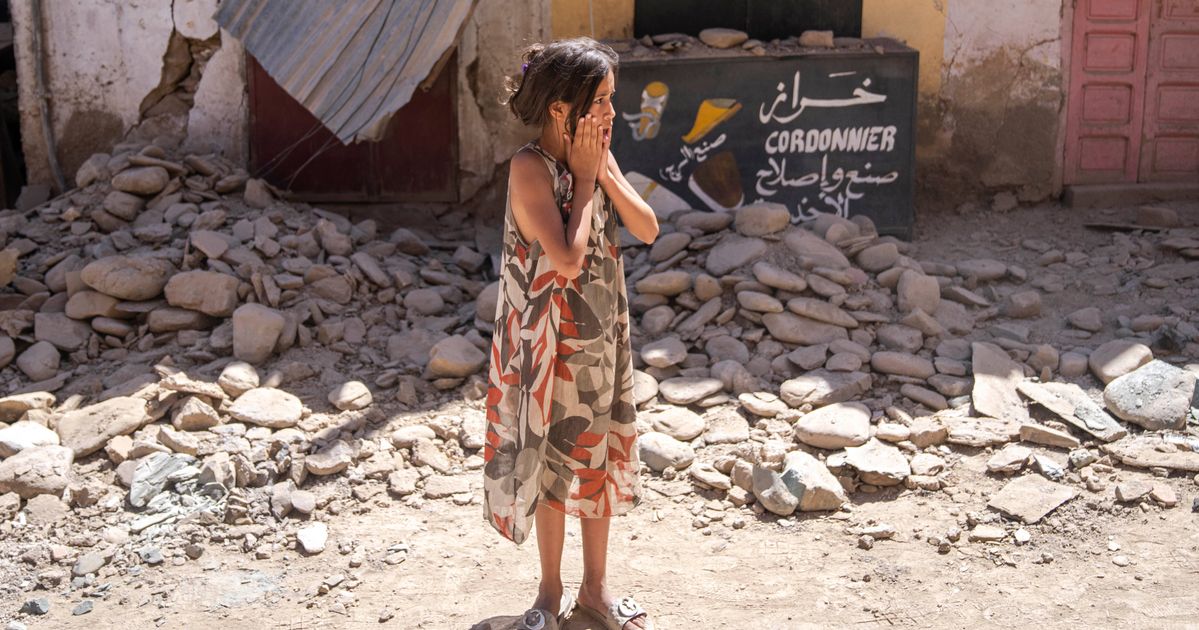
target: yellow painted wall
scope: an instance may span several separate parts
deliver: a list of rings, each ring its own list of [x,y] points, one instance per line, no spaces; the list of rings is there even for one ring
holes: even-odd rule
[[[920,52],[919,91],[922,95],[935,95],[939,92],[941,85],[945,29],[949,0],[863,0],[862,37],[890,37],[903,41]]]
[[[555,39],[582,36],[589,36],[597,39],[620,38],[631,38],[633,33],[633,20],[634,0],[551,0],[551,23],[552,35]]]

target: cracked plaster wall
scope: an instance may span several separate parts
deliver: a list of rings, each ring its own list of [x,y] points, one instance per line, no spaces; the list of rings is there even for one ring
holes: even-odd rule
[[[517,11],[509,3],[493,0],[480,0],[463,30],[458,53],[458,86],[457,103],[459,146],[459,191],[461,200],[468,200],[495,177],[499,166],[507,162],[516,149],[537,134],[519,123],[502,103],[504,75],[519,71],[518,53],[527,44],[548,39],[550,31],[550,10],[547,2],[528,2]]]
[[[1069,2],[1058,0],[863,0],[863,36],[892,36],[921,51],[917,128],[917,176],[921,199],[931,202],[958,203],[965,196],[1002,190],[1011,190],[1028,202],[1060,193],[1061,152],[1059,138],[1064,119],[1062,51],[1063,16],[1070,18]]]
[[[928,186],[954,191],[956,187],[983,191],[1013,190],[1022,201],[1035,201],[1060,193],[1061,153],[1058,140],[1064,116],[1066,78],[1062,66],[1062,25],[1069,15],[1069,1],[1057,0],[949,0],[945,31],[941,85],[935,108],[928,108],[920,124],[927,147]]]
[[[52,123],[58,158],[69,187],[80,164],[95,152],[106,152],[121,141],[157,141],[189,151],[220,152],[236,163],[244,163],[248,149],[248,115],[243,48],[211,19],[220,0],[151,0],[143,2],[99,1],[79,2],[42,1],[43,58]],[[52,183],[36,90],[29,1],[11,3],[18,70],[23,149],[31,183]]]

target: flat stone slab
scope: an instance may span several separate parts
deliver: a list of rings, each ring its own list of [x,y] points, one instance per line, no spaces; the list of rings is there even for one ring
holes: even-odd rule
[[[1025,378],[1022,368],[999,347],[993,344],[984,342],[974,342],[972,346],[972,362],[974,381],[972,400],[975,408],[979,414],[1024,423],[1030,420],[1028,412],[1017,392],[1017,385]]]
[[[1082,388],[1072,383],[1036,383],[1029,380],[1018,384],[1018,391],[1033,402],[1044,407],[1069,424],[1105,442],[1112,442],[1127,435],[1126,429],[1104,409],[1089,398]]]
[[[1180,446],[1153,435],[1130,437],[1120,441],[1103,445],[1101,449],[1117,458],[1124,464],[1140,468],[1148,468],[1159,467],[1191,473],[1199,473],[1199,453],[1192,450],[1185,450]]]
[[[978,448],[984,448],[988,446],[999,446],[1018,439],[1021,423],[986,417],[944,417],[942,421],[948,432],[945,442],[953,444]]]
[[[1036,523],[1055,509],[1077,496],[1077,490],[1063,485],[1052,482],[1039,475],[1026,475],[1010,482],[990,499],[987,506],[1026,523]]]

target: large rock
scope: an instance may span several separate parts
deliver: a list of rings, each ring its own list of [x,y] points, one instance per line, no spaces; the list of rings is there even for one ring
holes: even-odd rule
[[[866,271],[876,274],[893,266],[900,256],[897,245],[890,242],[883,242],[868,247],[858,254],[857,261],[860,267]]]
[[[60,442],[58,434],[43,425],[30,421],[20,421],[0,430],[0,457],[10,457],[26,449],[49,445],[58,445]]]
[[[148,314],[147,323],[150,332],[158,333],[185,330],[202,330],[210,327],[216,322],[210,317],[200,312],[167,306],[155,309]]]
[[[843,328],[858,328],[858,321],[841,308],[820,299],[798,297],[787,301],[787,309],[793,313],[805,318],[834,325]]]
[[[125,221],[134,221],[145,207],[145,200],[139,196],[113,189],[104,199],[102,203],[102,208],[111,215]]]
[[[64,309],[67,317],[78,320],[90,319],[94,317],[101,317],[116,318],[122,316],[117,307],[119,300],[111,296],[96,291],[80,290],[70,296]]]
[[[38,341],[30,346],[16,358],[16,366],[33,381],[42,381],[54,377],[60,366],[61,356],[59,351],[52,343],[45,341]]]
[[[726,28],[709,28],[699,31],[699,39],[704,43],[712,47],[717,48],[725,49],[734,47],[746,42],[748,38],[748,34],[742,31]]]
[[[974,379],[972,398],[973,405],[979,414],[1007,421],[1026,423],[1030,420],[1028,411],[1021,400],[1017,388],[1024,377],[1023,369],[1008,356],[1006,352],[994,344],[983,342],[973,342],[972,347],[972,363]]]
[[[687,355],[687,346],[676,336],[671,336],[643,345],[640,352],[642,360],[647,364],[657,368],[666,368],[682,363]]]
[[[787,516],[793,513],[799,504],[799,498],[790,490],[780,474],[771,469],[755,463],[752,469],[752,490],[759,503],[770,512],[783,516]]]
[[[35,317],[34,334],[36,341],[45,341],[50,343],[60,350],[70,352],[80,349],[86,345],[91,333],[91,328],[85,323],[70,318],[64,313],[37,313]]]
[[[741,235],[754,237],[772,234],[785,229],[790,223],[791,217],[790,212],[786,206],[782,204],[767,202],[761,202],[744,206],[736,211],[735,228]]]
[[[1061,505],[1077,496],[1077,490],[1070,487],[1052,482],[1039,475],[1025,475],[1010,482],[998,492],[991,496],[987,506],[1026,523],[1035,523]]]
[[[129,256],[110,256],[90,263],[82,269],[80,277],[85,284],[100,292],[123,300],[134,301],[143,301],[153,299],[161,294],[168,280],[175,270],[170,262],[156,258]]]
[[[72,480],[71,466],[75,455],[69,447],[54,445],[45,445],[26,449],[0,462],[0,494],[13,492],[26,499],[43,494],[60,495]]]
[[[756,262],[752,269],[755,278],[761,283],[771,287],[795,293],[803,292],[807,287],[807,283],[804,278],[790,271],[786,270],[764,261]]]
[[[1159,360],[1153,360],[1134,371],[1112,380],[1104,390],[1103,396],[1106,407],[1117,417],[1150,430],[1183,429],[1196,401],[1196,376],[1194,372],[1181,369]]]
[[[1018,386],[1018,390],[1033,402],[1044,407],[1068,423],[1106,442],[1112,442],[1125,436],[1127,432],[1123,426],[1090,398],[1086,391],[1072,383],[1037,383],[1030,381],[1024,381]]]
[[[808,404],[818,407],[850,400],[865,393],[871,387],[872,377],[868,374],[860,372],[833,372],[826,370],[814,370],[802,376],[787,380],[780,387],[780,398],[793,408]]]
[[[11,338],[6,335],[0,335],[0,370],[8,366],[12,362],[16,355],[15,348],[15,344]]]
[[[342,472],[353,463],[353,448],[343,440],[337,440],[325,446],[314,453],[308,455],[305,459],[305,465],[309,473],[316,475],[330,475]]]
[[[494,323],[498,314],[499,286],[499,281],[495,281],[488,284],[480,293],[476,299],[476,316],[479,320],[490,324]]]
[[[813,411],[803,416],[794,424],[794,436],[799,441],[819,448],[830,449],[838,449],[850,446],[858,446],[866,442],[870,436],[870,422],[871,414],[870,409],[859,403],[848,402],[831,404]]]
[[[1151,349],[1143,344],[1123,339],[1117,339],[1103,344],[1089,355],[1088,364],[1093,374],[1106,385],[1122,375],[1127,374],[1148,363],[1154,359]]]
[[[697,402],[715,394],[723,390],[723,382],[718,379],[698,377],[677,377],[663,380],[659,385],[659,394],[669,402],[679,405],[685,405]]]
[[[767,246],[763,239],[734,235],[727,235],[719,243],[708,252],[705,265],[706,270],[711,274],[718,277],[725,275],[760,257],[765,253]]]
[[[636,282],[635,287],[638,294],[646,294],[672,296],[680,294],[692,287],[692,275],[684,271],[664,271],[658,273],[650,274]]]
[[[906,313],[919,309],[925,313],[930,314],[936,313],[941,301],[940,286],[935,278],[913,270],[906,270],[900,276],[897,288],[897,305],[900,311]]]
[[[911,473],[908,461],[900,450],[893,446],[872,438],[863,445],[845,449],[846,463],[858,471],[860,478],[866,483],[882,486],[895,485],[903,482]]]
[[[809,261],[815,266],[830,267],[838,269],[850,268],[850,262],[838,248],[806,229],[794,229],[787,232],[784,241],[788,248],[802,259]]]
[[[655,431],[665,434],[677,440],[688,442],[702,434],[706,428],[706,423],[703,417],[687,408],[670,405],[649,415],[651,425]]]
[[[184,431],[199,431],[208,429],[220,424],[220,415],[208,404],[196,396],[189,396],[176,410],[172,418],[172,425],[177,429]]]
[[[303,406],[300,400],[288,392],[268,387],[260,387],[248,391],[237,398],[229,408],[228,413],[237,420],[256,425],[271,428],[284,428],[294,426],[302,416]]]
[[[815,345],[828,343],[840,339],[848,339],[848,334],[845,328],[796,315],[790,312],[768,313],[762,316],[762,321],[772,337],[779,341],[801,345]]]
[[[330,391],[328,398],[329,402],[342,411],[363,409],[371,405],[373,401],[373,397],[368,387],[360,381],[349,381]]]
[[[218,384],[230,397],[237,397],[246,392],[259,386],[260,382],[259,376],[254,366],[243,361],[234,361],[226,365],[217,379]]]
[[[919,356],[901,352],[883,351],[874,353],[871,357],[871,367],[876,371],[881,373],[925,379],[935,374],[935,369],[931,361]]]
[[[804,451],[797,450],[787,453],[784,459],[784,467],[781,476],[782,482],[798,500],[798,509],[803,512],[837,510],[848,501],[844,488],[822,462]]]
[[[247,303],[237,308],[233,313],[232,319],[234,356],[238,359],[250,363],[260,363],[270,357],[286,324],[286,319],[281,313],[269,307],[254,303]]]
[[[165,168],[158,166],[140,166],[126,169],[115,175],[111,181],[112,188],[125,192],[146,196],[154,195],[162,191],[170,181],[170,177]]]
[[[483,352],[462,335],[454,335],[438,341],[429,351],[428,370],[431,375],[436,378],[444,377],[457,378],[462,378],[475,373],[487,362],[487,356]]]
[[[145,399],[131,397],[116,397],[99,403],[67,412],[61,416],[58,422],[57,429],[62,445],[72,449],[76,457],[84,457],[103,448],[113,438],[120,435],[128,435],[152,421],[152,417],[147,412]]]
[[[36,409],[43,410],[51,410],[57,398],[49,392],[29,392],[21,394],[17,394],[0,398],[0,422],[10,422],[21,419],[28,411]]]
[[[690,445],[663,433],[655,431],[649,431],[639,436],[637,442],[640,458],[648,467],[657,472],[661,472],[667,467],[673,467],[677,470],[685,468],[694,461],[695,453]]]
[[[238,294],[239,279],[223,273],[196,270],[180,273],[172,276],[165,286],[165,296],[168,303],[173,306],[201,312],[211,316],[226,317],[232,315],[239,301]]]

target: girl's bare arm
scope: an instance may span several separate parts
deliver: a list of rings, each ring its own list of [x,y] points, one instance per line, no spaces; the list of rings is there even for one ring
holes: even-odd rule
[[[632,235],[644,243],[649,244],[653,243],[659,232],[659,225],[655,214],[651,207],[646,203],[625,178],[614,157],[609,150],[607,160],[607,176],[599,180],[606,195],[611,198],[619,216]]]

